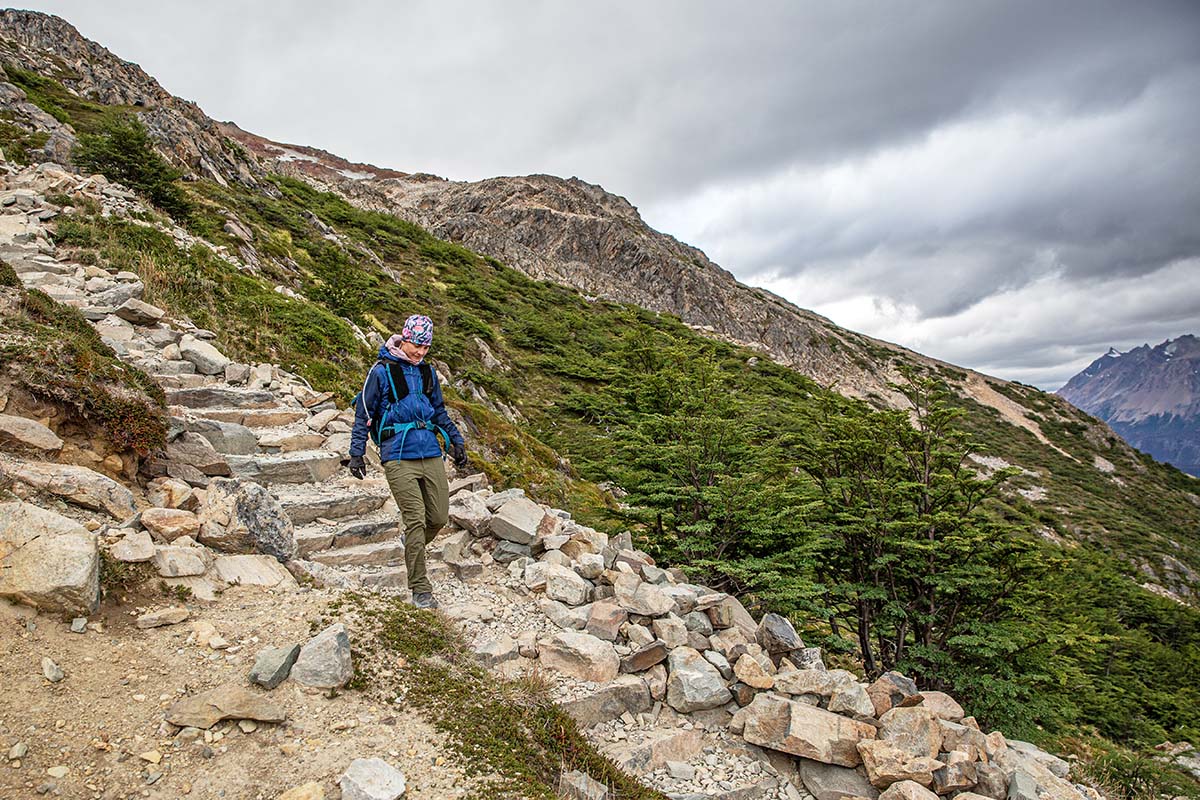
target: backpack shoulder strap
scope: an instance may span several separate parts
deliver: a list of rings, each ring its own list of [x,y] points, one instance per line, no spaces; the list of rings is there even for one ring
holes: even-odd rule
[[[392,402],[398,402],[404,399],[409,393],[408,385],[403,372],[403,367],[397,362],[379,362],[384,363],[391,390]]]
[[[432,399],[434,380],[431,366],[423,360],[418,366],[419,367],[422,383],[422,391],[428,398]]]

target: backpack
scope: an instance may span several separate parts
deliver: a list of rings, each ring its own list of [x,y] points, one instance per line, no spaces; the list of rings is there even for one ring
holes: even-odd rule
[[[410,392],[401,364],[380,359],[372,366],[385,366],[384,374],[388,387],[389,402],[385,396],[383,412],[373,415],[369,414],[369,409],[363,409],[368,412],[370,437],[377,447],[381,447],[382,443],[398,433],[405,435],[413,428],[430,428],[436,436],[440,432],[448,445],[450,438],[443,430],[431,422],[417,421],[401,424],[384,425],[391,407],[407,397]],[[425,361],[418,365],[421,379],[422,393],[432,402],[434,381],[431,367]],[[356,408],[362,401],[362,391],[354,397],[353,403]]]

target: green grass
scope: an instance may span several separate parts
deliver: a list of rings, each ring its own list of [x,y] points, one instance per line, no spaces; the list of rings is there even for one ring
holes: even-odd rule
[[[33,396],[73,410],[85,421],[95,425],[117,450],[132,450],[144,455],[164,445],[166,433],[164,394],[159,386],[145,373],[120,361],[78,311],[58,303],[40,291],[13,287],[19,280],[9,265],[0,261],[0,289],[9,301],[0,331],[0,370]]]
[[[344,598],[355,607],[369,631],[357,646],[356,687],[376,693],[383,702],[402,695],[406,707],[417,710],[442,736],[459,757],[467,775],[479,782],[473,797],[488,800],[503,798],[555,798],[560,773],[579,769],[609,787],[609,796],[617,800],[661,800],[663,795],[642,786],[598,753],[582,735],[573,720],[552,701],[547,686],[535,680],[506,680],[495,677],[480,665],[455,629],[441,616],[395,600],[351,595]],[[384,664],[395,677],[384,677]]]

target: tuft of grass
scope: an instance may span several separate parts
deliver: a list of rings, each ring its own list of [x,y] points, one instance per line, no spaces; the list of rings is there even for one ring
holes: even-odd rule
[[[5,308],[0,335],[0,368],[32,395],[74,409],[82,419],[98,425],[117,450],[132,450],[143,456],[164,446],[166,436],[165,397],[161,388],[146,373],[120,361],[78,310],[57,302],[40,291],[16,289],[19,301]],[[0,284],[7,285],[15,275],[9,265],[0,268]]]
[[[116,592],[130,592],[140,587],[153,576],[153,570],[148,562],[136,563],[123,562],[113,558],[106,550],[100,549],[100,584],[105,595],[110,595]]]
[[[393,664],[399,655],[405,664],[397,678],[383,679],[366,665],[358,685],[394,696],[404,694],[407,703],[443,734],[451,747],[463,758],[466,773],[483,781],[474,796],[484,800],[504,798],[553,798],[562,772],[580,770],[609,787],[609,796],[617,800],[663,800],[664,795],[643,786],[597,752],[580,733],[574,721],[551,701],[546,684],[536,680],[505,680],[494,677],[474,659],[465,643],[444,618],[433,612],[419,610],[403,602],[358,595],[348,595],[372,629],[369,644],[386,653]]]

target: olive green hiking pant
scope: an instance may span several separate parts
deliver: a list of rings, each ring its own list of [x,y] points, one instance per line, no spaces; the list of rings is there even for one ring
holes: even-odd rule
[[[433,591],[426,570],[425,547],[448,522],[448,483],[442,458],[433,457],[423,459],[386,461],[383,465],[386,478],[400,513],[400,526],[405,536],[405,557],[408,587],[413,594]]]

